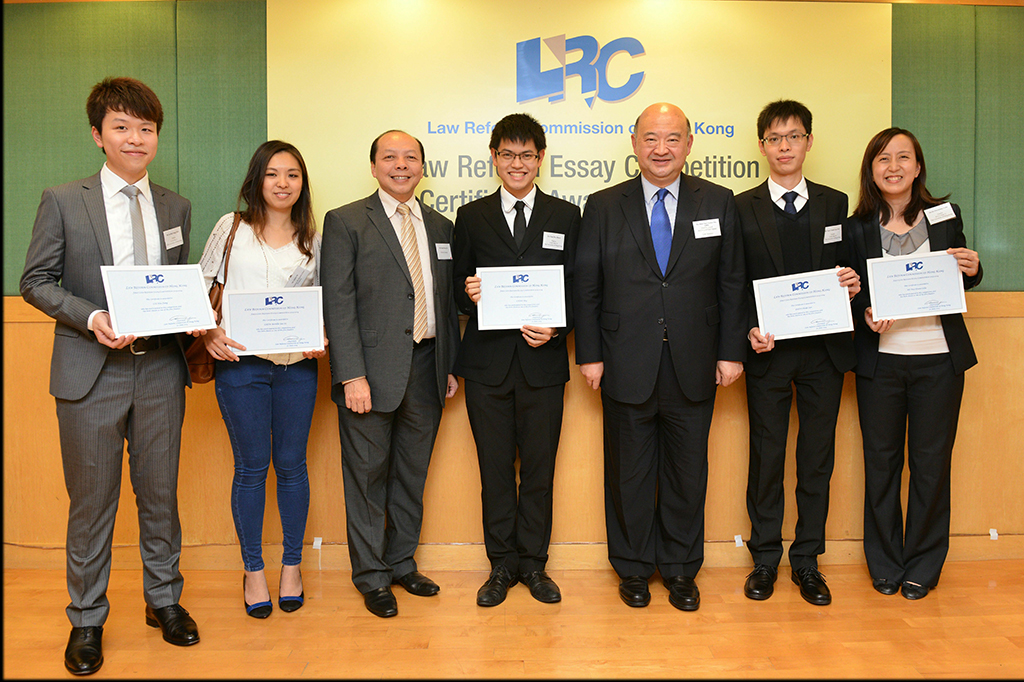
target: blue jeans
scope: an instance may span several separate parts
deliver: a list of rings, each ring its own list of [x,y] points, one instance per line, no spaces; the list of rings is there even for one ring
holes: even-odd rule
[[[262,531],[265,506],[267,473],[272,460],[277,478],[277,497],[283,531],[283,566],[299,565],[309,505],[309,483],[306,464],[306,450],[317,391],[317,361],[308,359],[291,365],[278,365],[254,356],[242,356],[238,362],[217,362],[215,380],[216,395],[233,449],[235,465],[231,496],[232,514],[239,539],[245,571],[258,571],[264,568],[262,553]]]

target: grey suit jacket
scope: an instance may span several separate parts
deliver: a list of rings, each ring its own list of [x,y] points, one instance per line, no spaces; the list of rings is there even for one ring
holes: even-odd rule
[[[58,399],[79,400],[90,391],[104,364],[109,348],[98,342],[87,326],[89,316],[94,311],[108,308],[99,266],[114,264],[100,177],[98,173],[90,177],[44,190],[33,229],[20,288],[23,299],[56,320],[50,376],[50,393]],[[163,264],[188,264],[191,205],[186,198],[150,182],[158,223]],[[164,231],[180,226],[183,244],[168,250],[163,239]]]
[[[321,260],[321,282],[332,377],[332,398],[338,405],[345,405],[343,382],[365,375],[370,385],[373,411],[390,412],[398,408],[405,393],[412,364],[414,304],[413,285],[400,242],[379,198],[375,192],[368,197],[328,212],[324,220]],[[436,377],[439,402],[444,405],[448,374],[453,372],[459,341],[458,313],[453,297],[452,282],[453,260],[438,260],[437,243],[452,245],[453,223],[440,214],[421,203],[422,213],[429,243],[436,325]]]

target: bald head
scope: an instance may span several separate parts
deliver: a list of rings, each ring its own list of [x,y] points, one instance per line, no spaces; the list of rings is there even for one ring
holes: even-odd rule
[[[645,178],[655,186],[666,187],[674,183],[681,172],[691,148],[693,139],[690,130],[690,123],[681,109],[670,103],[655,103],[646,108],[637,119],[631,139],[641,172]]]

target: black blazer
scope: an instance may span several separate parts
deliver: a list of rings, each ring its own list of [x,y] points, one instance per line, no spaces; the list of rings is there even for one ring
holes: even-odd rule
[[[640,404],[652,394],[657,378],[666,328],[678,381],[686,397],[695,402],[715,396],[717,360],[742,361],[746,358],[748,320],[743,251],[733,191],[702,179],[682,174],[667,273],[663,276],[657,263],[639,177],[591,195],[585,207],[577,251],[574,292],[576,363],[605,362],[601,390],[618,402]],[[721,235],[697,239],[692,222],[717,218]]]
[[[743,238],[745,257],[749,318],[748,329],[759,326],[752,281],[785,274],[782,245],[776,222],[775,209],[766,182],[738,195],[736,201]],[[846,219],[848,211],[848,198],[846,194],[825,186],[807,181],[809,197],[807,205],[811,229],[811,260],[814,270],[851,266],[849,230],[843,230],[842,240],[828,244],[824,243],[825,226],[839,225]],[[855,357],[852,335],[849,331],[813,337],[824,343],[830,358],[837,371],[844,372],[854,369]],[[774,352],[756,353],[748,344],[745,371],[756,376],[764,376],[774,356]]]
[[[852,302],[855,325],[854,339],[857,357],[856,374],[867,377],[873,377],[877,362],[879,335],[868,328],[864,318],[864,312],[871,304],[867,273],[866,259],[882,257],[879,217],[866,221],[851,216],[844,224],[844,232],[849,231],[852,238],[853,267],[861,277],[862,290]],[[955,372],[959,374],[978,363],[962,314],[956,313],[939,316]],[[965,247],[966,243],[959,205],[952,204],[956,217],[928,226],[930,251],[944,251],[948,248]],[[973,277],[963,276],[965,289],[971,289],[982,281],[983,271],[980,262],[978,273]]]
[[[455,226],[454,255],[454,276],[455,298],[461,310],[469,317],[457,358],[455,374],[486,385],[499,385],[507,375],[513,354],[518,347],[520,364],[529,386],[540,387],[563,384],[570,379],[565,337],[573,326],[572,299],[573,270],[580,219],[579,207],[543,193],[538,188],[529,223],[521,247],[517,247],[501,208],[500,190],[463,206],[458,210]],[[519,330],[496,330],[480,331],[477,326],[477,307],[465,292],[465,279],[475,274],[478,267],[516,266],[563,265],[565,281],[566,328],[557,330],[559,335],[539,347],[530,347]],[[563,234],[562,249],[544,248],[544,233]]]

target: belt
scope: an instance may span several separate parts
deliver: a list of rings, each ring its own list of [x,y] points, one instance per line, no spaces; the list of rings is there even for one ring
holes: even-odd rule
[[[137,338],[129,345],[119,350],[127,351],[134,355],[143,355],[150,351],[156,350],[162,347],[175,343],[174,334],[164,334],[151,336],[144,338]]]
[[[414,347],[422,347],[426,346],[435,342],[435,337],[428,338],[423,338],[420,342],[416,343],[414,341]]]

